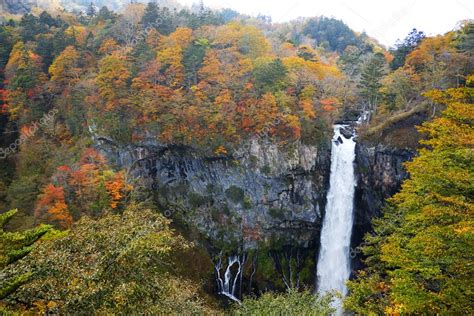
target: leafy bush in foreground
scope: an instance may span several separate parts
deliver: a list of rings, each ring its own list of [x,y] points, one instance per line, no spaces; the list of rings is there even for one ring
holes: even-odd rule
[[[73,228],[67,236],[46,242],[40,245],[25,258],[4,271],[6,275],[22,275],[30,270],[32,274],[29,282],[8,297],[10,303],[21,303],[27,310],[38,312],[99,314],[120,313],[126,314],[139,312],[147,314],[190,314],[210,312],[209,308],[205,307],[197,286],[187,279],[180,277],[172,258],[173,253],[188,250],[193,246],[169,229],[169,221],[161,215],[149,210],[144,210],[132,205],[121,215],[108,215],[96,221],[84,216]]]
[[[270,292],[264,293],[260,298],[247,298],[243,300],[242,305],[235,310],[235,315],[312,315],[316,316],[329,315],[335,311],[331,306],[332,297],[328,295],[321,297],[308,291],[299,292],[293,290],[286,293],[276,293]]]

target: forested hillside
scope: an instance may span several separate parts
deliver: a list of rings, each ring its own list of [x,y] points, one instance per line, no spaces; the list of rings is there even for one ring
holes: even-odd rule
[[[202,5],[188,9],[181,6],[167,7],[153,3],[128,5],[121,12],[80,2],[83,12],[59,10],[4,13],[0,27],[0,271],[0,308],[10,312],[54,313],[247,314],[269,313],[326,315],[332,311],[331,296],[312,295],[319,238],[328,184],[329,162],[333,124],[341,123],[353,126],[359,147],[409,151],[416,157],[405,165],[410,178],[389,179],[383,170],[374,186],[382,187],[379,202],[385,206],[374,218],[362,243],[351,246],[364,268],[353,273],[344,307],[355,314],[471,314],[474,310],[473,172],[474,22],[462,20],[456,29],[432,38],[415,29],[390,49],[334,18],[317,17],[275,24],[267,16],[250,17],[229,9],[211,10]],[[402,189],[384,203],[384,198],[391,193],[403,181]],[[362,181],[368,177],[364,171],[358,176]],[[109,8],[123,7],[118,2]]]

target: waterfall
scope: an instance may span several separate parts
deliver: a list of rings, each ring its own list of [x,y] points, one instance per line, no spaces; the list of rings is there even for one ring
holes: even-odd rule
[[[326,210],[321,233],[320,242],[320,250],[317,265],[317,272],[318,292],[323,293],[336,290],[340,292],[344,297],[347,293],[347,289],[345,283],[350,275],[350,244],[353,222],[353,201],[356,181],[355,180],[353,163],[355,158],[355,142],[352,137],[348,139],[344,137],[341,132],[342,125],[335,125],[331,156],[331,162],[330,185],[327,200]],[[342,310],[341,301],[337,299],[334,303],[338,315],[342,314]]]
[[[218,293],[226,296],[230,299],[240,304],[241,302],[237,297],[236,291],[238,286],[241,286],[243,274],[242,270],[246,260],[246,254],[243,254],[242,257],[238,255],[228,257],[228,264],[224,274],[224,280],[221,276],[221,271],[224,267],[222,261],[222,253],[219,253],[218,260],[215,264],[217,286],[218,288]],[[232,272],[232,267],[237,264],[237,271],[234,278]]]

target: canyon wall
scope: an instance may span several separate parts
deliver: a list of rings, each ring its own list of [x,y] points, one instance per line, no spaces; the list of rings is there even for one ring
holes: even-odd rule
[[[227,257],[246,254],[247,264],[253,267],[242,271],[243,285],[250,292],[265,288],[284,288],[294,277],[294,283],[300,285],[313,285],[316,260],[319,247],[319,239],[329,183],[330,161],[330,141],[316,146],[305,145],[298,142],[282,147],[255,140],[238,150],[238,155],[206,157],[189,147],[177,146],[165,146],[153,141],[119,146],[104,138],[99,138],[95,141],[104,154],[119,167],[128,169],[127,178],[137,189],[134,193],[137,200],[148,200],[175,223],[195,232],[214,261],[219,260],[224,271]],[[370,219],[379,215],[385,199],[398,191],[402,182],[408,176],[402,164],[413,157],[414,152],[379,145],[373,146],[359,141],[356,148],[355,170],[357,181],[354,203],[354,227],[350,248],[356,249],[365,233],[370,230]],[[361,267],[361,253],[354,251],[352,269]],[[253,282],[249,275],[256,273]],[[258,260],[250,258],[258,254]],[[275,271],[269,272],[269,266]]]

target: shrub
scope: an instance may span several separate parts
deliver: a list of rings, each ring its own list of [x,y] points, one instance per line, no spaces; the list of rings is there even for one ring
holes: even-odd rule
[[[248,298],[244,299],[241,306],[237,307],[234,311],[234,315],[305,315],[324,316],[332,314],[335,310],[331,306],[332,297],[330,295],[321,297],[308,291],[299,292],[292,290],[285,293],[276,293],[270,292],[264,293],[260,298]]]
[[[240,188],[236,186],[230,186],[225,192],[227,197],[233,202],[235,203],[239,203],[243,201],[245,196],[244,191]]]
[[[5,271],[5,275],[14,277],[31,271],[32,275],[30,280],[8,298],[10,303],[22,301],[32,313],[86,314],[133,314],[137,311],[146,314],[188,314],[210,312],[198,294],[199,288],[191,280],[183,278],[174,257],[177,253],[189,251],[192,246],[181,237],[176,235],[169,227],[170,222],[160,214],[134,206],[129,206],[123,215],[109,215],[97,220],[84,217],[73,228],[67,236],[44,242],[36,248],[24,259]]]

